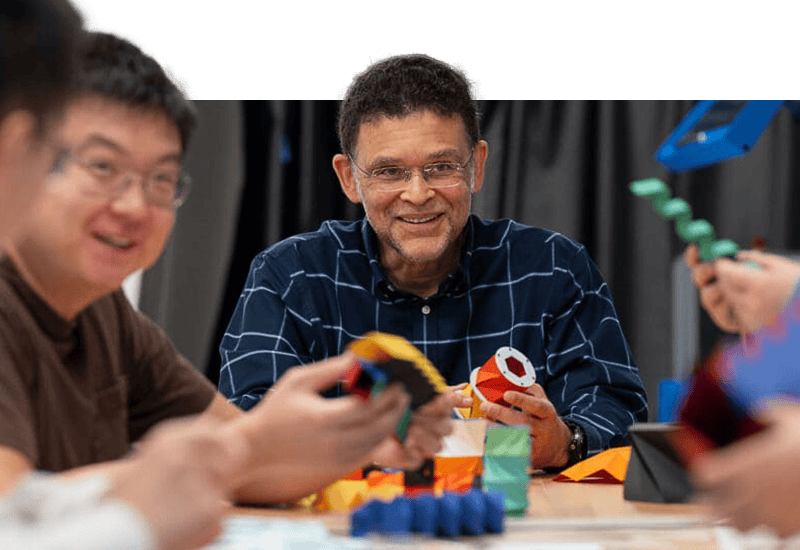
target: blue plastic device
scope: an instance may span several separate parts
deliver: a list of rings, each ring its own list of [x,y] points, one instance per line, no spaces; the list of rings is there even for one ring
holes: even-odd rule
[[[797,101],[756,100],[748,101],[706,101],[698,102],[657,151],[656,159],[673,172],[684,172],[706,166],[748,153],[755,144],[780,107],[786,106],[797,120],[799,110]]]

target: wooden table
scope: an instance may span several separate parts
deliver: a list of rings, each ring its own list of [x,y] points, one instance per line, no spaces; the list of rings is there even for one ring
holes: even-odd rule
[[[507,518],[505,534],[452,540],[415,538],[402,544],[390,543],[385,539],[374,541],[373,548],[395,548],[399,546],[436,549],[443,548],[487,548],[498,543],[597,543],[608,550],[705,550],[709,549],[722,550],[715,535],[717,525],[706,508],[697,504],[663,504],[630,502],[622,499],[622,485],[553,482],[550,475],[533,475],[529,485],[529,506],[526,516],[519,518]],[[297,520],[317,520],[323,522],[333,535],[346,536],[349,530],[349,513],[318,513],[302,510],[283,510],[252,508],[235,508],[235,514],[266,516]]]

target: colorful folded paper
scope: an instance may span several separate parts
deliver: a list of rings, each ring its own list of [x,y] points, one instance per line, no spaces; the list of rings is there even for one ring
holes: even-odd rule
[[[555,477],[553,481],[616,483],[620,483],[624,481],[630,458],[631,446],[612,448],[580,462],[564,470]]]

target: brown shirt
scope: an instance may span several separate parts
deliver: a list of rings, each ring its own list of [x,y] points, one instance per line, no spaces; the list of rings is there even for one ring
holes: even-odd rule
[[[93,463],[120,458],[128,452],[130,445],[162,419],[202,412],[209,406],[215,394],[214,386],[176,350],[160,328],[132,308],[121,290],[95,302],[71,321],[64,320],[25,283],[9,259],[5,256],[0,261],[0,445],[11,447],[28,457],[37,469],[59,471]]]

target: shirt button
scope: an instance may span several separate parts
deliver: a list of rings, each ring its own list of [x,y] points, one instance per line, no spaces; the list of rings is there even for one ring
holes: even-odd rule
[[[428,315],[430,313],[431,309],[429,305],[424,305],[421,310],[424,315]]]

